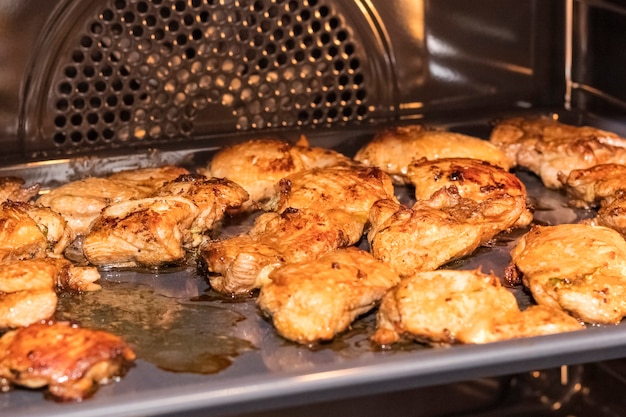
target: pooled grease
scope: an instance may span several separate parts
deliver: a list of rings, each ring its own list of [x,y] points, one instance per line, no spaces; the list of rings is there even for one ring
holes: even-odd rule
[[[102,290],[80,294],[64,294],[60,297],[56,315],[57,320],[70,320],[88,328],[108,331],[121,337],[132,347],[138,358],[149,362],[166,371],[206,374],[213,374],[228,368],[236,356],[255,348],[250,342],[234,336],[234,330],[238,323],[245,319],[240,313],[217,306],[167,297],[156,293],[150,286],[133,283],[102,281]]]

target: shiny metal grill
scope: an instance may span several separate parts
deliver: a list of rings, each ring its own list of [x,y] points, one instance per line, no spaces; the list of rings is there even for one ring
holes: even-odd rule
[[[111,0],[99,5],[65,44],[66,49],[56,56],[45,109],[41,115],[42,138],[53,141],[56,148],[78,147],[130,143],[142,141],[157,142],[183,139],[200,134],[198,126],[213,118],[212,132],[223,126],[224,131],[346,124],[366,120],[371,109],[367,101],[376,87],[371,85],[372,69],[365,64],[366,43],[345,16],[364,20],[363,13],[341,13],[343,9],[331,1],[237,0]],[[384,54],[377,54],[373,61],[385,59]]]

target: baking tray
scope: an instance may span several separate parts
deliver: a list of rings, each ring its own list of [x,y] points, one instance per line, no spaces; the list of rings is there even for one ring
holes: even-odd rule
[[[431,348],[412,343],[400,344],[389,350],[379,350],[368,341],[376,323],[373,312],[359,319],[352,328],[329,343],[313,347],[300,346],[281,339],[269,323],[259,312],[252,298],[235,300],[214,293],[193,265],[175,270],[153,271],[103,271],[103,291],[81,295],[82,300],[64,297],[59,317],[88,319],[70,311],[89,305],[92,309],[86,326],[128,331],[133,335],[130,342],[140,344],[136,365],[119,382],[101,388],[94,397],[80,403],[60,404],[45,400],[41,392],[18,389],[0,396],[0,409],[3,416],[61,416],[65,417],[186,415],[223,416],[248,412],[421,387],[622,357],[626,356],[626,324],[591,327],[579,332],[514,340],[487,344]],[[31,181],[49,183],[100,171],[128,167],[128,161],[120,157],[67,160],[39,164],[1,169],[0,175],[20,173]],[[568,208],[566,196],[544,188],[535,175],[519,170],[518,175],[527,186],[535,211],[535,222],[541,224],[571,223],[594,214],[590,211]],[[509,252],[525,229],[502,235],[492,246],[481,248],[472,256],[448,265],[460,269],[481,269],[501,276],[510,259]],[[138,166],[160,162],[197,165],[210,156],[214,148],[201,150],[154,153],[131,159]],[[335,148],[347,153],[364,139],[361,132],[343,136]],[[522,308],[532,302],[525,291],[515,287],[514,292]],[[226,234],[245,229],[249,218],[225,228]],[[315,144],[331,143],[333,138],[321,136]],[[406,189],[397,189],[401,199],[409,199]]]

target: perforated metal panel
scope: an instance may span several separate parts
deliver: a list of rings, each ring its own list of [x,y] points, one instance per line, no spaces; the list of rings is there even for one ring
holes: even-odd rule
[[[31,101],[40,104],[27,106],[25,117],[37,141],[30,144],[33,150],[70,150],[130,145],[142,142],[157,143],[207,136],[221,132],[342,125],[388,116],[395,106],[388,58],[384,42],[367,8],[358,3],[317,0],[110,0],[93,2],[86,8],[71,4],[64,9],[57,24],[50,27],[50,47],[41,61],[49,61],[34,78],[41,84],[34,87]]]

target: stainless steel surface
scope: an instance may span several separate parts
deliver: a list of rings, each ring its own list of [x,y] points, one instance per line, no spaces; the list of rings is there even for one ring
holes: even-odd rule
[[[563,82],[562,42],[550,32],[562,18],[563,6],[560,2],[483,0],[472,5],[459,1],[307,0],[220,0],[84,0],[0,0],[0,43],[3,58],[0,62],[0,140],[4,150],[2,160],[42,160],[67,155],[85,155],[104,150],[148,148],[215,138],[235,132],[270,132],[315,128],[336,128],[468,111],[509,109],[563,104]]]

